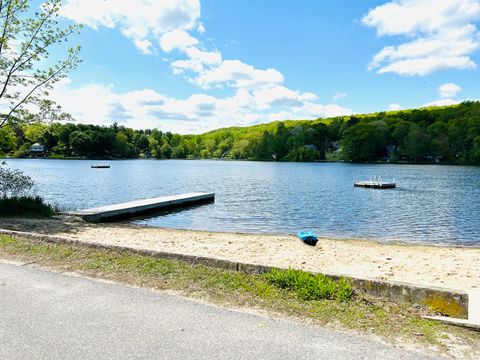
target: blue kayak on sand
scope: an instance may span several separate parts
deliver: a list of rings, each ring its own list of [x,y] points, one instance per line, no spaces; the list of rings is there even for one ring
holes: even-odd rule
[[[315,233],[314,232],[309,230],[310,231],[300,231],[297,233],[297,237],[307,244],[311,246],[315,246],[318,240],[318,239]]]

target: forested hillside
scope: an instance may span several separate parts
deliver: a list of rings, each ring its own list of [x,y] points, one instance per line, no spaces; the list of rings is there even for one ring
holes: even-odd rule
[[[28,150],[33,143],[40,143],[46,147],[48,157],[61,158],[139,158],[177,159],[212,158],[290,161],[341,160],[352,162],[378,161],[401,162],[432,162],[466,164],[480,164],[480,102],[465,102],[459,105],[341,117],[327,119],[275,122],[247,127],[233,127],[220,129],[199,135],[182,135],[156,130],[135,130],[114,124],[108,127],[80,124],[36,124],[0,127],[0,156],[29,157]]]

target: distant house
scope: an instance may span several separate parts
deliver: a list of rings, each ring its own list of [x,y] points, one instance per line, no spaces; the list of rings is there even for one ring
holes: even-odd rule
[[[35,157],[39,156],[43,156],[45,153],[45,147],[42,145],[38,143],[36,143],[32,145],[29,150],[30,155]]]
[[[307,144],[309,145],[304,145],[304,148],[311,150],[316,151],[318,150],[317,146],[316,146],[313,144]]]

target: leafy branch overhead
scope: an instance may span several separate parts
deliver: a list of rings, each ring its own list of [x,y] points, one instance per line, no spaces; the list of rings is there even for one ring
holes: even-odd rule
[[[67,46],[69,38],[80,31],[81,25],[72,25],[62,26],[58,18],[62,0],[45,1],[39,9],[31,9],[31,1],[25,0],[0,0],[0,128],[12,122],[23,121],[27,122],[51,120],[61,120],[68,117],[52,100],[48,99],[48,91],[56,82],[65,77],[68,71],[76,67],[80,61],[79,56],[80,46],[66,48],[66,57],[58,59],[51,59],[51,52],[57,47]]]

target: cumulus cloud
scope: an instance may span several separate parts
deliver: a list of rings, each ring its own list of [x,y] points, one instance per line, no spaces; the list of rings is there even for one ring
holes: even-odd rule
[[[264,87],[260,89],[253,91],[253,97],[259,109],[267,109],[273,106],[283,106],[294,107],[298,108],[303,106],[306,101],[314,101],[318,98],[315,94],[308,92],[304,92],[294,91],[283,86],[273,86],[269,87]]]
[[[236,88],[260,88],[263,86],[277,84],[281,84],[284,80],[283,76],[278,70],[271,68],[265,70],[257,69],[251,65],[246,64],[239,60],[225,60],[218,66],[208,69],[200,73],[194,79],[194,83],[203,88],[208,89],[215,85],[224,85]]]
[[[423,103],[423,107],[440,106],[448,106],[457,104],[465,100],[452,99],[462,91],[461,87],[453,83],[446,83],[439,86],[437,90],[440,97],[440,99],[424,104]]]
[[[480,19],[480,1],[476,0],[395,0],[371,9],[362,19],[363,24],[370,27],[376,28],[378,36],[402,36],[406,38],[406,42],[396,46],[388,46],[379,51],[374,57],[369,66],[369,70],[375,70],[379,73],[386,73],[391,72],[403,75],[426,75],[442,69],[476,69],[476,64],[469,56],[480,48],[480,34],[474,23]]]
[[[446,106],[458,104],[462,102],[461,100],[449,99],[441,99],[437,100],[424,104],[423,107],[442,106]]]
[[[439,85],[438,92],[441,98],[450,98],[454,97],[463,90],[462,89],[461,87],[453,83],[447,83],[440,86]]]
[[[274,89],[252,93],[244,89],[237,89],[233,95],[222,98],[204,94],[195,94],[183,99],[179,99],[167,96],[151,89],[144,89],[120,93],[116,91],[114,85],[88,84],[73,89],[69,81],[65,80],[50,93],[53,98],[62,104],[64,110],[70,113],[80,122],[93,123],[101,125],[109,125],[115,121],[129,127],[138,128],[157,128],[167,131],[173,131],[183,133],[199,133],[221,127],[237,125],[243,126],[261,122],[286,119],[310,119],[351,114],[352,110],[335,105],[323,105],[315,103],[316,95],[309,93],[293,92],[286,88]],[[284,109],[277,111],[270,111],[279,107]]]
[[[343,99],[348,97],[348,94],[345,92],[336,92],[334,96],[333,95],[333,100],[337,101],[338,100]]]
[[[153,41],[157,41],[163,34],[171,31],[192,29],[199,26],[198,21],[200,14],[200,0],[131,0],[127,1],[111,0],[67,0],[61,11],[62,16],[95,29],[102,27],[118,28],[124,36],[132,40],[142,53],[152,53]]]
[[[201,40],[201,34],[206,31],[200,20],[200,0],[133,0],[129,1],[107,0],[68,0],[62,10],[63,16],[96,29],[103,27],[118,29],[125,37],[130,38],[142,54],[156,54],[161,51],[167,54],[173,73],[183,77],[203,91],[211,89],[225,89],[219,96],[196,93],[182,99],[174,98],[151,89],[145,89],[118,93],[113,85],[85,84],[73,89],[73,84],[63,83],[52,92],[53,97],[79,121],[106,125],[116,121],[135,128],[157,128],[184,133],[197,133],[231,125],[247,125],[264,121],[287,119],[310,119],[351,114],[352,110],[333,104],[320,104],[315,94],[286,87],[283,73],[272,67],[260,69],[237,59],[225,59],[215,47],[205,47]],[[338,93],[337,98],[347,97],[345,93]]]
[[[160,43],[162,50],[166,52],[170,52],[174,49],[186,50],[187,48],[198,44],[198,40],[185,31],[177,29],[166,33],[161,36]]]
[[[388,105],[388,110],[391,111],[395,111],[402,110],[403,108],[400,104],[396,103],[393,103]]]

